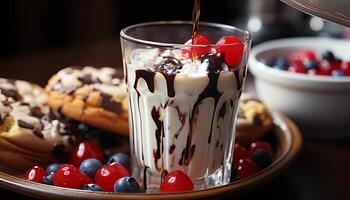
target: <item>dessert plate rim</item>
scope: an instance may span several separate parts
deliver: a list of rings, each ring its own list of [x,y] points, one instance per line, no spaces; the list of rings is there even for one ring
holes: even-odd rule
[[[248,190],[268,181],[279,174],[288,167],[295,160],[301,149],[302,145],[302,139],[301,134],[297,126],[287,116],[273,109],[271,113],[274,120],[274,124],[282,130],[280,134],[277,136],[284,144],[283,150],[279,158],[274,161],[274,163],[267,168],[248,178],[231,183],[224,186],[208,189],[191,192],[181,193],[159,194],[120,194],[104,192],[93,192],[81,190],[63,188],[41,184],[24,180],[15,176],[11,175],[0,168],[0,187],[27,196],[44,199],[50,198],[51,199],[93,199],[99,200],[100,199],[114,199],[118,200],[125,199],[183,199],[201,199],[225,194],[236,195],[240,192]]]

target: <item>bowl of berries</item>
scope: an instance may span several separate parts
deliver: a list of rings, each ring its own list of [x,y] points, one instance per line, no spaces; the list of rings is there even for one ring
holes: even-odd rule
[[[345,40],[325,38],[291,38],[271,41],[258,45],[253,48],[249,63],[250,67],[250,71],[254,76],[258,96],[269,106],[281,111],[296,121],[305,131],[303,131],[307,136],[328,137],[342,137],[347,136],[350,125],[347,120],[350,116],[350,109],[347,109],[348,103],[350,99],[350,61],[350,42]]]

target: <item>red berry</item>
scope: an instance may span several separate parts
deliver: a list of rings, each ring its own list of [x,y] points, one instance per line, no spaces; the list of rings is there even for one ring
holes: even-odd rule
[[[310,50],[305,50],[307,51],[303,51],[302,54],[302,55],[304,59],[312,60],[316,60],[317,58],[317,57],[314,51]]]
[[[184,173],[184,172],[179,170],[175,170],[165,176],[163,181],[160,186],[161,193],[162,192],[169,192],[167,193],[176,192],[186,192],[193,191],[194,189],[194,185],[192,181],[189,176]]]
[[[221,53],[224,54],[225,61],[227,65],[232,67],[234,66],[238,66],[240,63],[242,58],[244,46],[243,43],[239,37],[235,36],[223,36],[217,43],[217,45],[216,49],[217,53]]]
[[[266,142],[260,141],[256,141],[252,143],[251,144],[249,150],[250,159],[252,155],[258,150],[264,150],[268,152],[272,157],[273,153],[273,152],[270,144]]]
[[[329,62],[324,60],[325,61],[321,61],[320,64],[319,70],[316,73],[319,75],[330,76],[332,75],[332,71],[333,71],[332,67],[331,67]]]
[[[330,65],[333,70],[340,70],[341,68],[342,63],[338,61],[332,61],[331,60]]]
[[[70,163],[77,167],[79,167],[81,163],[85,160],[89,158],[94,158],[102,162],[103,160],[103,152],[101,148],[96,144],[90,141],[86,141],[82,142],[75,147],[71,153],[70,158]]]
[[[94,183],[92,179],[86,174],[85,173],[81,173],[82,177],[82,182],[81,186],[83,186],[89,184]]]
[[[35,182],[40,183],[42,182],[43,178],[47,175],[46,170],[38,166],[35,166],[27,170],[25,174],[24,175],[23,179],[26,180]]]
[[[183,49],[182,51],[185,56],[185,57],[190,58],[193,56],[194,57],[199,57],[203,55],[211,53],[211,47],[192,47],[188,49]],[[191,39],[184,44],[186,45],[208,45],[212,44],[210,40],[209,40],[207,36],[199,34],[198,33],[194,39],[194,41],[192,44],[192,39]]]
[[[237,176],[241,179],[243,179],[253,175],[259,171],[259,167],[250,159],[241,159],[237,168]]]
[[[129,172],[122,164],[118,163],[111,163],[113,164],[109,164],[102,167],[96,172],[95,177],[95,183],[101,187],[103,191],[110,192],[114,192],[114,184],[121,178],[126,176],[130,176],[130,174]]]
[[[342,69],[347,76],[350,76],[350,61],[346,62],[343,62],[342,67]]]
[[[55,175],[53,181],[54,186],[56,186],[68,188],[77,189],[81,188],[82,184],[82,180],[83,178],[79,170],[79,169],[72,165],[66,165],[62,167],[55,173]]]
[[[248,158],[249,156],[249,154],[247,150],[241,145],[237,143],[235,143],[233,153],[233,164],[236,168],[238,166],[240,158],[241,159]]]
[[[300,73],[305,74],[306,72],[305,68],[302,66],[297,65],[295,66],[290,66],[288,69],[289,72],[298,73]]]

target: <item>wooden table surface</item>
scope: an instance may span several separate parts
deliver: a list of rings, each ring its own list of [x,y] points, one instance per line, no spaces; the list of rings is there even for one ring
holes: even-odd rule
[[[301,200],[318,199],[316,200],[343,199],[349,199],[350,187],[350,137],[339,140],[322,140],[311,138],[304,138],[304,146],[300,156],[293,165],[284,174],[265,185],[241,195],[239,199],[261,199],[261,198]],[[34,53],[0,60],[0,77],[13,78],[33,81],[39,84],[44,85],[51,75],[61,68],[70,65],[114,66],[121,67],[121,54],[120,50],[119,39],[115,38],[83,46],[77,46],[67,47],[60,49]],[[8,200],[20,199],[27,200],[31,199],[0,188],[0,200]],[[250,77],[247,82],[247,90],[254,93],[254,88],[253,79]]]

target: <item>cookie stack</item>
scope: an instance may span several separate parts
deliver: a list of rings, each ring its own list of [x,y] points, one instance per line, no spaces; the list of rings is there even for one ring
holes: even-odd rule
[[[126,88],[123,79],[123,73],[112,68],[107,67],[98,69],[86,66],[88,67],[69,67],[60,71],[50,79],[45,90],[39,86],[25,81],[5,79],[0,79],[0,165],[14,169],[22,170],[34,165],[39,165],[43,166],[63,157],[73,146],[87,137],[91,137],[91,133],[101,132],[110,133],[127,136],[128,132]],[[90,133],[90,136],[85,135]]]

